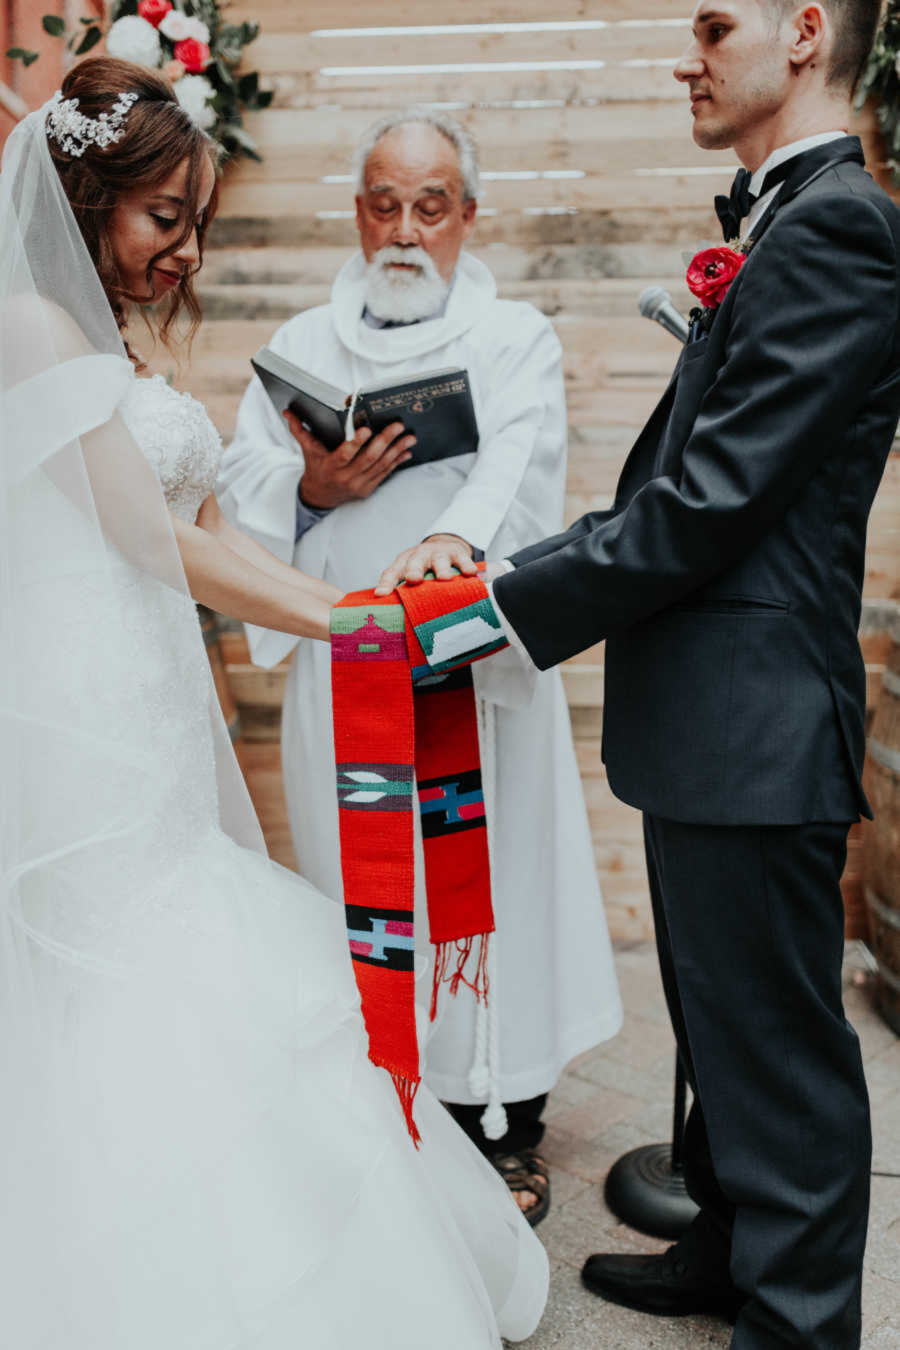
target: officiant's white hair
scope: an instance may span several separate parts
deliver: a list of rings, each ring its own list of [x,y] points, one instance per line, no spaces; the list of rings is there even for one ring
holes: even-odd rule
[[[397,128],[411,124],[425,124],[433,127],[453,145],[458,153],[464,201],[476,200],[479,194],[480,182],[477,148],[474,139],[462,125],[449,115],[423,106],[417,105],[383,117],[368,128],[355,150],[353,159],[354,177],[357,192],[363,191],[365,170],[369,157],[380,139]]]

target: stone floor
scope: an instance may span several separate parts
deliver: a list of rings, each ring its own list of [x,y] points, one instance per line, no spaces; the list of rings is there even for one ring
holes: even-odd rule
[[[714,1318],[650,1318],[602,1301],[583,1289],[578,1274],[585,1256],[593,1250],[646,1251],[663,1249],[666,1244],[642,1236],[619,1223],[604,1203],[603,1182],[610,1165],[627,1149],[670,1138],[674,1045],[662,996],[654,952],[650,943],[640,943],[616,952],[626,1014],[624,1030],[614,1041],[582,1056],[572,1063],[548,1105],[545,1153],[552,1168],[553,1208],[537,1231],[550,1252],[551,1296],[540,1329],[523,1346],[523,1350],[690,1350],[700,1347],[728,1347],[731,1329]],[[845,966],[846,1005],[862,1041],[873,1111],[874,1143],[873,1173],[900,1173],[900,1041],[876,1013],[865,951],[851,943]],[[900,1350],[900,1176],[873,1175],[871,1220],[864,1285],[864,1350]]]

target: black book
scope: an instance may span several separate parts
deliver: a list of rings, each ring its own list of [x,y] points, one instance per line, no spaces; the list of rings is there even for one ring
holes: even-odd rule
[[[289,407],[327,449],[332,450],[345,441],[348,427],[369,426],[375,434],[393,422],[402,422],[406,433],[417,435],[411,458],[401,468],[477,451],[478,431],[467,370],[445,369],[430,371],[400,383],[383,383],[351,394],[315,376],[263,346],[250,361],[279,416]]]

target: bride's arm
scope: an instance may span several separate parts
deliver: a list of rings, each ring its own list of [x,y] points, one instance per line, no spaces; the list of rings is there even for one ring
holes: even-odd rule
[[[301,636],[329,640],[330,596],[315,593],[298,583],[296,572],[287,580],[272,575],[230,548],[212,533],[196,524],[189,523],[173,515],[172,524],[190,592],[194,599],[224,615],[263,627]]]
[[[196,524],[211,534],[234,553],[238,554],[266,574],[289,585],[298,586],[332,604],[341,598],[342,592],[331,584],[308,575],[281,560],[249,536],[236,528],[225,518],[213,493],[201,505]]]

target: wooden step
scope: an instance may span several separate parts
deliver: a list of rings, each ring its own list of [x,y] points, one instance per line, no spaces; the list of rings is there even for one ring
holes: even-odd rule
[[[587,281],[582,278],[513,280],[504,282],[499,288],[500,298],[529,302],[549,317],[564,319],[583,317],[591,320],[635,318],[638,299],[644,287],[630,277]],[[307,309],[329,303],[331,288],[330,284],[289,284],[281,282],[227,284],[221,283],[209,284],[205,276],[198,288],[205,321],[270,319],[280,323]],[[657,282],[670,290],[676,308],[687,314],[693,303],[682,274],[658,277]],[[671,337],[661,343],[657,336],[657,345],[677,354],[677,349]]]
[[[663,211],[659,204],[666,196],[666,184],[661,182],[651,203],[636,208],[620,202],[594,210],[559,208],[558,212],[544,211],[537,213],[517,207],[502,211],[494,205],[495,214],[479,216],[475,238],[479,247],[500,243],[527,249],[544,249],[558,245],[633,245],[637,239],[648,245],[661,244],[693,250],[715,230],[712,206],[713,190],[686,208],[667,202]],[[342,200],[338,214],[317,216],[296,202],[294,212],[275,216],[267,215],[262,202],[246,192],[238,208],[233,208],[227,180],[222,206],[210,229],[208,256],[217,247],[279,248],[290,247],[338,247],[350,250],[359,248],[352,201]]]
[[[579,180],[540,180],[536,182],[498,182],[491,185],[490,197],[484,204],[501,211],[517,211],[521,213],[552,212],[654,210],[664,192],[666,202],[676,209],[706,209],[706,235],[712,227],[710,204],[714,193],[728,188],[732,175],[724,168],[719,176],[679,174],[665,178],[663,187],[657,176],[624,167]],[[288,217],[295,222],[300,214],[297,182],[272,179],[246,182],[237,169],[220,206],[217,221],[237,216],[243,219]],[[311,182],[303,186],[302,215],[352,209],[346,185]]]
[[[564,243],[528,248],[508,242],[481,243],[478,226],[466,249],[489,268],[502,295],[510,294],[509,287],[518,283],[575,281],[589,289],[593,282],[616,279],[630,280],[633,294],[640,293],[639,281],[663,285],[663,278],[677,278],[679,284],[683,283],[685,247],[672,240],[624,243]],[[358,239],[347,248],[338,245],[249,247],[226,245],[208,248],[198,283],[201,293],[218,286],[276,286],[321,287],[326,299],[338,271],[358,249]]]
[[[484,172],[478,202],[489,207],[509,200],[499,190],[511,185],[527,200],[529,190],[544,182],[558,183],[563,190],[593,178],[640,169],[661,171],[652,177],[668,179],[681,169],[700,179],[715,183],[714,191],[729,186],[738,164],[732,151],[703,152],[692,141],[688,116],[678,117],[667,102],[628,105],[629,135],[625,138],[602,134],[603,118],[594,116],[594,135],[583,145],[565,138],[533,144],[521,136],[514,144],[499,144],[479,138],[480,160]],[[244,184],[286,180],[298,183],[299,202],[309,208],[311,187],[330,180],[350,206],[357,186],[351,177],[351,156],[359,134],[348,136],[344,149],[329,139],[320,147],[304,139],[303,127],[295,125],[305,114],[278,108],[248,117],[247,126],[265,159],[260,163],[243,159],[229,171],[230,182]],[[606,119],[608,133],[620,126],[618,115]],[[373,119],[367,109],[360,130]],[[527,176],[512,178],[513,173]]]

